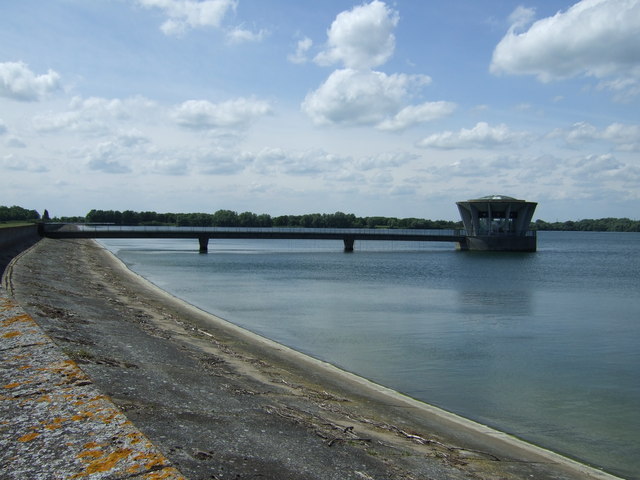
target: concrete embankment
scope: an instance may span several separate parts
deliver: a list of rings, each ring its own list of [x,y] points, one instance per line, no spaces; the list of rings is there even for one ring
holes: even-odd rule
[[[0,477],[7,480],[40,479],[102,478],[117,479],[180,479],[184,478],[151,443],[115,406],[111,401],[97,390],[91,381],[75,363],[60,351],[29,315],[0,289],[0,446]]]

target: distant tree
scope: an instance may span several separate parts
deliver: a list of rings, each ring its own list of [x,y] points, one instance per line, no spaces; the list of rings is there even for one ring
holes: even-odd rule
[[[241,212],[237,217],[237,226],[246,227],[254,227],[258,226],[258,217],[255,213],[249,212]]]
[[[238,215],[236,212],[229,210],[217,210],[213,215],[213,226],[225,227],[229,227],[238,226]]]
[[[42,216],[42,220],[46,222],[51,220],[50,219],[49,213],[47,209],[45,209]]]
[[[26,209],[22,207],[13,205],[12,207],[0,206],[0,221],[35,221],[40,219],[40,215],[36,210],[32,210]]]
[[[122,212],[122,222],[124,225],[128,225],[133,226],[138,225],[139,221],[139,214],[131,210],[126,210]]]

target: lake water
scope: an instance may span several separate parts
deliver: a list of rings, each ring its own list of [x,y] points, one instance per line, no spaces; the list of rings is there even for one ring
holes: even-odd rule
[[[356,242],[354,253],[344,253],[342,241],[234,240],[211,240],[208,255],[198,254],[197,240],[103,240],[104,245],[119,256],[132,270],[186,301],[252,331],[415,398],[491,426],[628,479],[640,479],[640,233],[539,232],[537,253],[500,253],[458,252],[448,243]]]

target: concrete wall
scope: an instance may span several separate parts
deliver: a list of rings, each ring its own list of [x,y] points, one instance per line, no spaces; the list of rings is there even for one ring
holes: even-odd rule
[[[37,225],[29,225],[20,227],[0,228],[0,277],[10,260],[14,257],[37,242],[42,237],[39,235]]]
[[[470,236],[467,239],[467,249],[474,251],[505,251],[528,252],[535,252],[537,248],[537,236]]]

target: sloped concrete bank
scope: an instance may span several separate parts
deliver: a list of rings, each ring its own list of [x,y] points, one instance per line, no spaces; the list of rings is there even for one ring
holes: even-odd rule
[[[375,479],[448,479],[532,479],[545,480],[612,479],[612,476],[519,441],[507,435],[415,401],[245,331],[172,297],[134,274],[93,241],[44,239],[10,265],[3,281],[8,292],[85,373],[100,393],[110,399],[180,472],[191,479]],[[21,365],[5,366],[4,386],[17,383]],[[2,409],[0,420],[8,421],[15,412]],[[12,458],[0,460],[2,469],[11,469]],[[12,367],[16,372],[16,381],[11,375]]]

